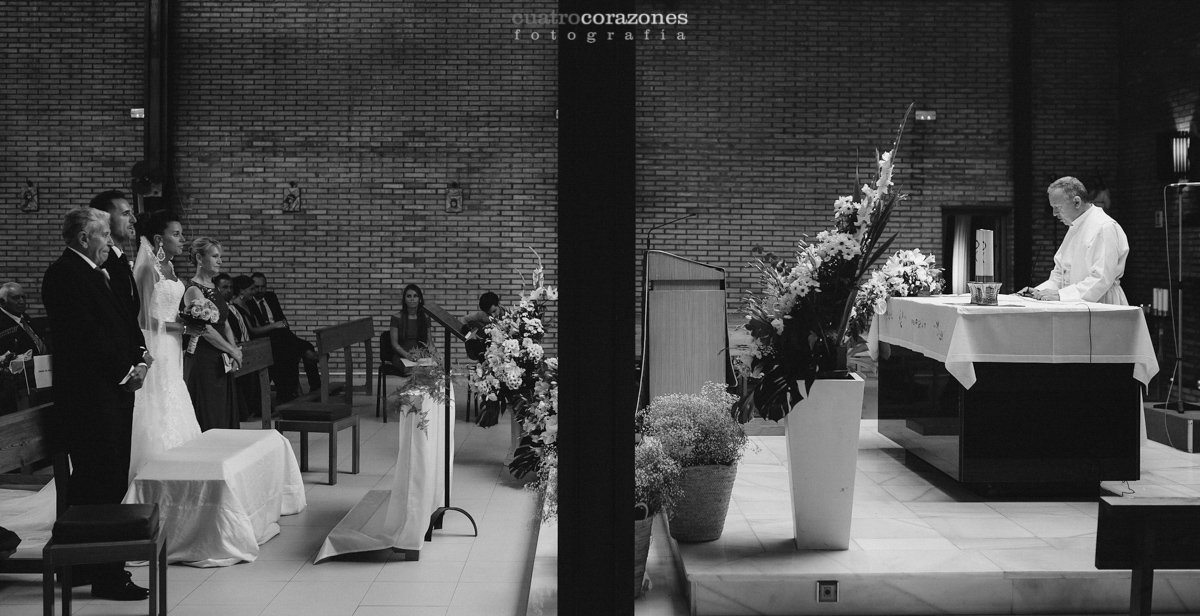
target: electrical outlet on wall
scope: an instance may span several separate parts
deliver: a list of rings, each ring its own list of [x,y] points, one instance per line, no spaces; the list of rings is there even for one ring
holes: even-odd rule
[[[817,602],[838,602],[838,582],[835,580],[821,580],[817,582]]]

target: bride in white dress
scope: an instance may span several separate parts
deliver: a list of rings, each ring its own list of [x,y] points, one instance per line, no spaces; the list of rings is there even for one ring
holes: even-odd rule
[[[169,211],[155,211],[138,220],[138,235],[141,242],[132,272],[141,298],[139,321],[148,349],[154,360],[141,387],[135,394],[131,444],[130,483],[150,457],[184,443],[199,435],[200,430],[183,376],[183,349],[181,340],[188,327],[176,321],[186,285],[175,275],[171,259],[183,251],[184,241],[181,224]]]

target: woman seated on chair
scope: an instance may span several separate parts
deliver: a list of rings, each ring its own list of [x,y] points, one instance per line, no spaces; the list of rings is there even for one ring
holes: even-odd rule
[[[431,350],[429,333],[430,319],[424,310],[422,289],[414,284],[409,284],[404,288],[403,305],[399,314],[392,316],[390,320],[391,343],[394,353],[390,363],[407,377],[411,372],[411,368],[404,365],[403,360],[408,360],[414,362]]]

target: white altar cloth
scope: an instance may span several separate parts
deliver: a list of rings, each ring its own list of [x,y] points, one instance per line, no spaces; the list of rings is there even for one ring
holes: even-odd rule
[[[971,306],[969,294],[889,299],[887,313],[874,317],[868,339],[871,356],[877,359],[879,341],[903,346],[945,363],[947,370],[967,389],[976,382],[974,362],[1042,363],[1133,363],[1133,378],[1147,385],[1159,368],[1142,310],[1135,306],[1040,301],[1013,295],[1000,295],[998,306]]]
[[[314,560],[315,564],[337,555],[386,549],[403,550],[421,550],[434,511],[444,503],[446,470],[446,402],[423,395],[421,413],[426,419],[427,425],[423,431],[419,426],[423,419],[417,413],[402,413],[396,422],[399,432],[399,445],[390,490],[372,490],[330,532]],[[450,471],[452,479],[454,448],[454,423],[452,419],[449,423]],[[452,388],[449,405],[454,410],[454,394]]]
[[[279,533],[278,517],[298,513],[307,507],[303,481],[290,441],[274,430],[215,430],[206,431],[191,441],[154,457],[141,469],[125,496],[124,503],[157,503],[167,534],[168,560],[199,567],[225,566],[257,559],[260,545]]]

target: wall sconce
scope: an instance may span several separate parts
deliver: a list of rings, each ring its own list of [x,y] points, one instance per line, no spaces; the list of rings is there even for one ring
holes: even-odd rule
[[[282,211],[287,212],[297,212],[301,211],[301,189],[296,181],[289,182],[289,186],[284,189],[284,195],[282,203]]]
[[[452,182],[446,190],[445,199],[445,211],[448,213],[461,213],[464,209],[462,194],[462,190],[459,186],[457,182]]]
[[[1160,180],[1164,183],[1169,183],[1187,179],[1191,171],[1191,162],[1192,154],[1190,133],[1186,131],[1179,131],[1160,135],[1159,153]]]
[[[20,210],[24,212],[35,212],[39,210],[38,199],[38,190],[37,185],[30,180],[26,180],[24,189],[22,190]]]

